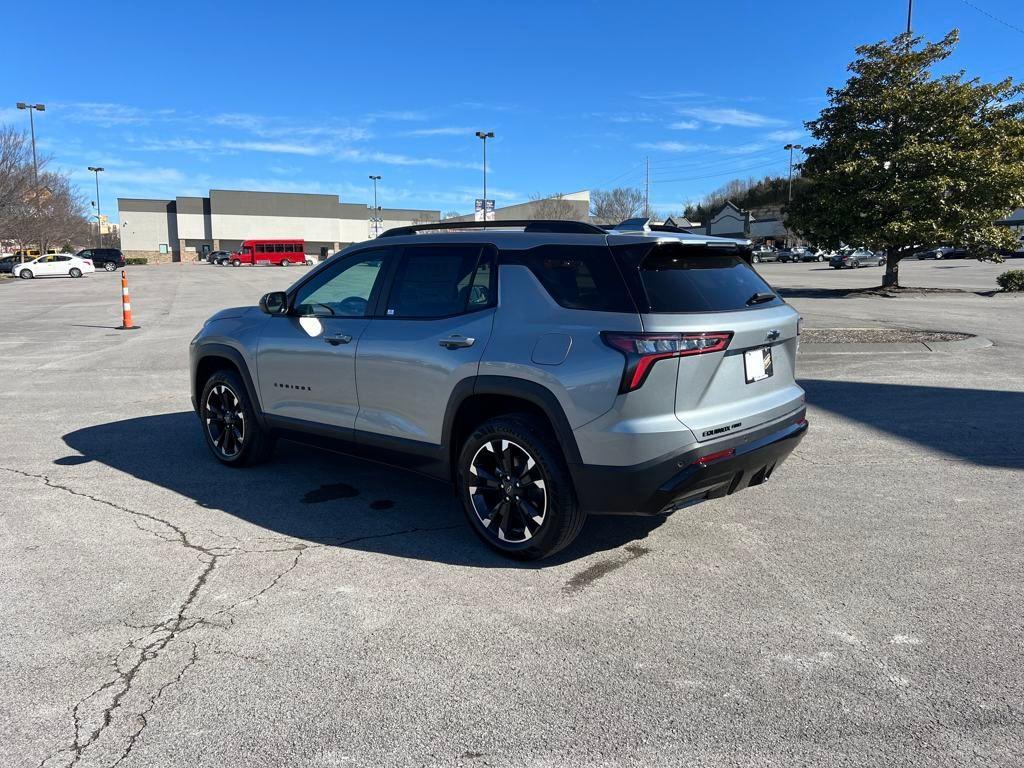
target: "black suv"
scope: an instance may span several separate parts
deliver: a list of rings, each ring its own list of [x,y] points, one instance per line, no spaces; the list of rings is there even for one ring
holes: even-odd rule
[[[124,267],[126,262],[121,251],[113,248],[94,248],[90,249],[84,249],[75,254],[77,257],[91,260],[97,269],[101,268],[109,272]]]

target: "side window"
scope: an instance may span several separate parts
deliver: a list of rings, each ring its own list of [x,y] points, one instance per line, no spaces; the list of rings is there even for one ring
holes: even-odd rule
[[[90,250],[82,250],[78,255],[80,258],[89,259],[93,257],[93,252]],[[99,255],[98,253],[97,251],[97,255]]]
[[[278,253],[283,253],[284,251],[284,244],[280,243],[278,243],[274,245],[274,251]]]
[[[386,309],[386,316],[400,318],[437,318],[453,316],[493,306],[495,297],[494,282],[493,251],[489,246],[469,245],[439,245],[435,246],[413,246],[405,248],[391,290]]]
[[[265,253],[265,245],[263,244],[256,244],[255,247],[255,252],[258,253]]]
[[[557,303],[566,308],[597,311],[628,312],[636,311],[609,248],[601,246],[547,245],[523,251],[507,251],[502,253],[502,263],[526,265],[549,294]]]
[[[293,314],[327,317],[362,317],[368,315],[371,309],[371,299],[383,276],[386,262],[391,253],[390,249],[379,249],[356,256],[320,273],[297,291],[293,304]]]

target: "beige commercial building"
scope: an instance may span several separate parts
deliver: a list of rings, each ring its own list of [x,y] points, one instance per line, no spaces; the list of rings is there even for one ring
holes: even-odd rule
[[[323,257],[352,243],[367,240],[376,233],[392,227],[440,220],[440,210],[380,208],[379,222],[374,221],[373,209],[364,204],[342,203],[336,195],[222,190],[211,190],[207,197],[179,197],[168,199],[118,198],[122,250],[127,257],[146,257],[152,262],[191,261],[213,250],[236,250],[244,239],[305,239],[306,254]]]

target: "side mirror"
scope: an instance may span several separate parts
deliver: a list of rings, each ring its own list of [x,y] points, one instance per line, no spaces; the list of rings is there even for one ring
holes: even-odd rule
[[[282,291],[269,292],[260,298],[259,305],[262,311],[270,315],[282,315],[287,313],[288,309],[288,305],[287,294]]]

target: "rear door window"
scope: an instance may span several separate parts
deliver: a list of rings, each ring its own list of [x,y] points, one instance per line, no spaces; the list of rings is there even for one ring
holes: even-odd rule
[[[782,301],[756,271],[735,254],[709,247],[669,244],[622,246],[615,249],[630,287],[642,312],[657,313],[693,313],[729,311],[778,306]]]
[[[403,251],[403,256],[395,275],[386,308],[386,316],[398,318],[444,318],[494,306],[493,256],[491,247],[476,245],[440,245],[436,246],[408,246]]]
[[[552,298],[563,307],[574,309],[617,312],[636,312],[608,246],[579,246],[559,244],[542,246],[522,251],[503,251],[501,263],[526,265]]]

